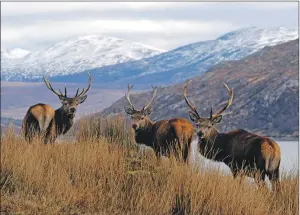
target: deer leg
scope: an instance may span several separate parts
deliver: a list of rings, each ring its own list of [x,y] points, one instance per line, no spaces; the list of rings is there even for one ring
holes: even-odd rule
[[[168,151],[169,151],[168,155],[171,156],[173,154],[175,158],[177,161],[181,160],[182,146],[181,148],[182,141],[180,141],[180,139],[175,137],[173,140],[168,143]]]
[[[270,173],[271,172],[268,172],[266,173],[272,185],[272,190],[276,192],[280,191],[280,186],[279,175],[280,171],[279,173],[279,168],[276,169],[276,170]]]
[[[155,149],[155,153],[157,162],[159,164],[161,160],[161,152],[160,148],[156,148],[158,149]]]
[[[186,164],[189,165],[189,158],[190,144],[188,143],[184,145],[183,154],[183,159]]]
[[[265,186],[265,172],[263,171],[257,171],[254,173],[254,177],[255,181],[259,188],[261,188]]]
[[[242,184],[245,180],[245,175],[243,171],[243,170],[237,168],[233,168],[235,169],[232,169],[232,172],[234,179],[238,179],[239,177],[239,184]]]
[[[184,162],[188,165],[189,165],[191,157],[191,150],[192,138],[188,138],[186,143],[184,144],[183,157]]]

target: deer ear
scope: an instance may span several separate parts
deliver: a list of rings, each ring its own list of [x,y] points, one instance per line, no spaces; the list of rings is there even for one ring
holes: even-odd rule
[[[197,122],[198,121],[198,117],[192,112],[189,112],[189,116],[192,122]]]
[[[144,113],[146,116],[151,114],[152,112],[152,107],[150,107],[146,109],[145,108]]]
[[[85,96],[81,96],[76,99],[76,103],[79,104],[83,103],[86,99],[87,97],[87,95],[83,95]]]
[[[215,124],[219,123],[222,119],[222,115],[221,115],[217,116],[217,117],[212,119],[212,123]]]
[[[134,112],[134,110],[130,107],[124,107],[126,113],[130,115],[132,115]]]

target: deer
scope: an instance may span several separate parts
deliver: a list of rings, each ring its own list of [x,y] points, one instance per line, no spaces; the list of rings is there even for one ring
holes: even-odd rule
[[[90,88],[92,81],[92,77],[88,72],[89,80],[88,87],[83,89],[79,94],[79,89],[78,87],[75,97],[68,97],[67,92],[66,85],[64,95],[59,88],[59,92],[52,87],[48,79],[45,75],[43,78],[46,85],[48,89],[54,93],[59,98],[61,103],[61,107],[55,110],[51,106],[47,104],[39,103],[34,105],[29,108],[22,122],[22,132],[27,142],[32,142],[34,137],[39,137],[45,142],[43,144],[54,143],[57,137],[62,134],[66,134],[70,130],[73,125],[74,119],[78,105],[82,103],[86,100],[87,96],[86,94]]]
[[[189,116],[191,121],[195,124],[197,131],[196,131],[198,138],[198,149],[201,155],[208,159],[218,162],[223,162],[229,167],[235,179],[239,175],[242,179],[246,176],[254,178],[256,183],[261,186],[265,179],[266,175],[271,182],[274,189],[279,188],[279,170],[281,158],[280,148],[277,143],[267,137],[255,134],[242,129],[234,130],[224,133],[219,133],[215,127],[222,119],[222,113],[232,104],[233,98],[233,89],[230,89],[226,83],[222,82],[229,94],[229,99],[224,107],[214,113],[211,107],[210,116],[209,118],[200,116],[195,106],[191,104],[187,97],[187,87],[193,80],[189,80],[183,87],[184,91],[183,93],[185,101],[189,108]]]
[[[154,101],[157,91],[157,87],[152,86],[153,90],[153,94],[152,98],[149,103],[145,105],[139,110],[135,108],[130,99],[130,91],[133,86],[128,85],[128,93],[124,95],[130,106],[124,107],[126,113],[131,116],[131,120],[132,124],[131,126],[134,131],[135,137],[135,141],[138,145],[143,144],[153,149],[158,159],[162,156],[170,156],[170,153],[173,152],[177,160],[183,159],[184,163],[189,163],[189,155],[194,134],[194,129],[192,124],[187,119],[181,118],[175,118],[166,120],[162,120],[155,122],[151,121],[148,117],[152,112],[152,105]]]

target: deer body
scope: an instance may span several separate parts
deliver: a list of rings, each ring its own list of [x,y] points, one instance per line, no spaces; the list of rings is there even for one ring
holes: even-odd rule
[[[266,174],[270,180],[278,180],[279,176],[280,154],[280,148],[274,141],[269,138],[257,135],[241,129],[228,132],[229,133],[218,133],[215,129],[210,136],[198,139],[199,150],[202,156],[215,161],[222,162],[229,166],[235,178],[242,170],[247,176],[254,177],[253,172],[254,168],[260,172],[260,179],[264,180]]]
[[[130,90],[132,87],[128,86],[128,93],[126,97],[131,107],[124,108],[127,114],[131,115],[132,121],[132,127],[135,132],[135,142],[138,144],[143,144],[152,148],[155,152],[158,157],[162,155],[166,156],[170,156],[171,151],[178,159],[181,155],[185,162],[188,162],[188,157],[190,150],[191,143],[193,139],[194,129],[192,124],[188,120],[181,118],[176,118],[168,120],[161,120],[156,122],[152,122],[148,117],[152,111],[151,104],[153,103],[156,93],[156,88],[153,87],[154,91],[152,99],[149,104],[145,106],[140,110],[136,110],[130,100],[129,95]]]
[[[151,120],[147,119],[147,125],[144,129],[136,130],[135,133],[135,139],[136,143],[140,144],[144,144],[152,148],[155,152],[157,156],[164,155],[169,156],[171,151],[176,152],[178,149],[182,151],[182,157],[184,161],[187,161],[191,143],[193,139],[193,135],[194,131],[192,124],[188,120],[181,118],[174,119],[157,121],[155,124]]]
[[[279,179],[279,169],[281,157],[280,148],[277,143],[267,137],[260,136],[241,129],[231,131],[227,133],[219,133],[215,127],[215,125],[221,121],[222,117],[221,113],[227,109],[231,105],[233,97],[233,90],[223,83],[230,95],[230,97],[225,107],[213,114],[212,109],[211,110],[209,118],[201,117],[194,106],[188,101],[186,94],[186,89],[191,80],[184,87],[184,98],[191,110],[189,115],[191,120],[195,123],[198,129],[197,133],[198,139],[198,145],[200,153],[205,157],[214,161],[223,162],[228,165],[232,172],[234,177],[246,175],[255,178],[256,182],[259,183],[265,180],[265,175],[267,175],[274,186],[278,185]]]
[[[53,143],[59,135],[67,133],[73,125],[73,120],[75,116],[76,109],[78,105],[84,102],[87,97],[85,94],[89,89],[91,84],[91,78],[89,74],[89,84],[87,89],[83,89],[79,95],[78,92],[79,88],[74,98],[67,97],[67,91],[65,87],[65,94],[60,93],[53,89],[51,85],[45,77],[44,80],[47,87],[57,95],[61,101],[62,106],[55,111],[50,105],[46,104],[39,103],[30,107],[27,112],[23,120],[22,125],[22,132],[25,138],[30,143],[34,137],[38,136],[42,138],[45,144],[49,143]]]

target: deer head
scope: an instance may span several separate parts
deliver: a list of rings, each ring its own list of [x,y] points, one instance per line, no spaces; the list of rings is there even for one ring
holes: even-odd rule
[[[48,79],[48,77],[44,77],[44,81],[48,89],[50,90],[58,96],[62,104],[62,108],[63,110],[70,119],[74,118],[76,112],[77,106],[85,101],[87,97],[87,95],[85,95],[91,86],[92,78],[88,72],[89,80],[88,86],[86,89],[82,88],[84,89],[79,93],[79,87],[77,90],[75,97],[68,97],[67,94],[67,90],[65,85],[65,90],[64,95],[59,89],[59,92],[54,89],[51,85]]]
[[[204,138],[210,135],[211,132],[215,125],[219,123],[222,119],[222,115],[221,114],[231,105],[233,98],[233,89],[229,89],[229,88],[223,81],[223,84],[227,90],[230,96],[230,97],[227,103],[224,107],[213,114],[213,111],[211,107],[211,109],[209,118],[203,117],[200,116],[196,109],[196,107],[191,104],[187,98],[187,86],[193,81],[191,80],[184,85],[184,97],[186,102],[190,109],[189,111],[189,115],[190,119],[194,122],[197,128],[198,129],[197,134],[200,139]]]
[[[135,131],[139,129],[143,129],[145,126],[148,119],[147,116],[151,114],[152,112],[152,104],[155,98],[157,90],[157,87],[153,87],[152,85],[153,90],[153,94],[152,98],[148,104],[144,106],[143,107],[141,110],[136,110],[130,99],[130,90],[132,89],[133,85],[132,86],[128,85],[128,92],[125,96],[130,105],[129,107],[124,107],[127,114],[131,116],[132,122],[132,127]]]

